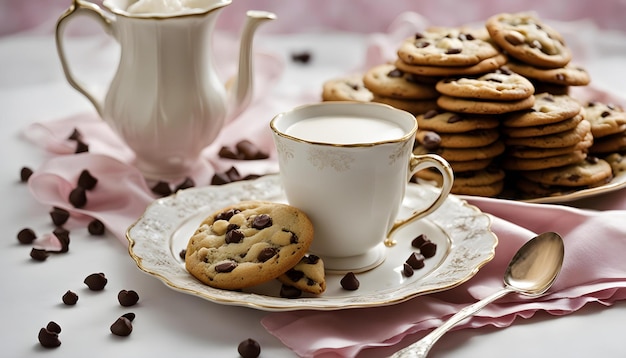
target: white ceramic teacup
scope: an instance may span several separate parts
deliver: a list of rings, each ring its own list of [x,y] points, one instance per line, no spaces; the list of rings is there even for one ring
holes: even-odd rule
[[[309,251],[324,259],[326,270],[340,272],[361,272],[375,267],[385,260],[384,241],[390,233],[403,224],[422,218],[435,210],[443,203],[450,191],[453,181],[452,169],[444,159],[436,155],[414,155],[412,151],[418,122],[410,113],[382,104],[349,102],[323,102],[304,106],[277,115],[270,123],[278,155],[281,179],[289,204],[301,209],[309,216],[315,226],[315,238]],[[433,167],[442,173],[443,181],[441,193],[433,203],[425,205],[426,209],[417,210],[405,219],[397,217],[409,180],[416,171]]]

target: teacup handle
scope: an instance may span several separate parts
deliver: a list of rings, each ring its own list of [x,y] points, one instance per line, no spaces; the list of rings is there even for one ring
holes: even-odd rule
[[[391,239],[392,234],[399,228],[404,225],[424,217],[433,212],[443,204],[449,194],[453,184],[454,178],[453,171],[449,163],[444,159],[438,155],[430,154],[419,155],[411,154],[409,165],[409,179],[419,171],[429,168],[436,168],[441,174],[443,179],[440,192],[436,199],[426,208],[421,210],[415,210],[412,214],[405,218],[396,220],[387,235],[384,243],[388,246],[392,246],[396,243]]]
[[[112,34],[113,29],[112,25],[115,20],[113,16],[105,12],[96,4],[80,0],[73,0],[72,4],[57,20],[55,36],[57,50],[65,76],[70,85],[85,96],[92,103],[99,114],[102,115],[102,110],[103,106],[102,102],[93,95],[80,81],[76,79],[70,68],[65,49],[64,36],[64,32],[67,25],[74,15],[83,15],[90,16],[102,25],[106,33]]]

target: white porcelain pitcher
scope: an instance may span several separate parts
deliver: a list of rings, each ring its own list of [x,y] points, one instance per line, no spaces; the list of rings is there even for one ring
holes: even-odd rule
[[[147,178],[163,179],[183,177],[197,164],[201,151],[213,142],[226,122],[242,112],[250,102],[252,89],[252,41],[255,30],[262,23],[276,18],[273,13],[261,11],[248,11],[247,20],[240,39],[239,68],[236,80],[227,86],[221,83],[215,70],[212,45],[212,36],[218,14],[232,0],[193,0],[194,10],[171,13],[130,13],[126,10],[136,0],[104,0],[103,7],[81,0],[73,0],[72,4],[57,21],[56,36],[57,49],[66,78],[71,85],[90,100],[99,114],[136,154],[135,164]],[[65,50],[64,31],[68,22],[76,15],[87,15],[97,20],[119,43],[121,47],[119,65],[104,99],[98,98],[73,75]]]

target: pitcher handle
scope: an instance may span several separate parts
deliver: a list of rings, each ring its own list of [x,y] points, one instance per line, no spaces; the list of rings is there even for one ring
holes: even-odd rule
[[[391,239],[392,234],[399,228],[404,225],[424,217],[433,212],[442,205],[448,196],[452,187],[454,178],[453,172],[449,163],[444,159],[438,155],[430,154],[419,155],[411,154],[409,166],[410,179],[414,174],[421,170],[429,168],[436,168],[441,174],[443,179],[440,192],[437,197],[429,206],[424,209],[414,211],[412,214],[405,218],[396,220],[387,235],[385,242],[385,246],[392,246],[396,243]]]
[[[102,116],[103,103],[94,96],[91,91],[75,77],[70,68],[65,49],[64,36],[64,32],[67,25],[74,15],[84,15],[89,16],[94,19],[102,25],[106,33],[112,34],[112,25],[115,20],[112,16],[108,14],[96,4],[79,0],[73,0],[72,5],[58,18],[56,26],[56,45],[59,58],[65,75],[67,80],[72,87],[84,95],[94,106],[98,114]]]

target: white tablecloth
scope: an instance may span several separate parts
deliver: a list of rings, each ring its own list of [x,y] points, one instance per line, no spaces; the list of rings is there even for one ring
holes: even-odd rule
[[[40,234],[53,229],[48,213],[50,209],[39,204],[30,196],[27,186],[19,182],[19,173],[22,166],[38,167],[47,156],[44,152],[21,138],[20,133],[29,123],[54,119],[93,109],[86,99],[69,87],[63,77],[57,57],[52,36],[16,36],[0,38],[0,129],[3,158],[0,177],[1,219],[4,235],[3,246],[0,250],[0,303],[2,356],[11,357],[135,357],[237,357],[237,344],[248,337],[261,343],[263,357],[291,357],[295,355],[260,325],[260,319],[268,313],[247,308],[220,305],[175,291],[137,269],[123,245],[111,236],[95,237],[89,235],[83,225],[69,223],[71,241],[69,253],[51,256],[44,262],[35,262],[29,258],[30,246],[20,245],[15,237],[19,230],[28,226]],[[435,357],[589,357],[624,357],[623,331],[626,318],[626,301],[609,308],[592,304],[571,315],[557,317],[541,314],[505,329],[487,328],[462,330],[446,335],[430,353]],[[353,70],[359,66],[364,55],[365,39],[363,35],[337,34],[266,35],[258,38],[258,46],[284,55],[287,66],[284,76],[272,95],[281,96],[298,86],[307,86],[316,92],[325,79]],[[626,98],[626,82],[623,75],[624,43],[605,47],[605,53],[586,54],[585,61],[595,84]],[[110,65],[115,62],[106,40],[90,38],[71,41],[80,68],[87,69]],[[61,347],[49,351],[38,345],[37,334],[51,320],[62,326]],[[124,338],[111,335],[108,327],[125,312],[135,312],[134,333]],[[95,272],[104,272],[109,281],[104,291],[90,292],[83,283],[85,276]],[[116,294],[122,289],[138,291],[140,304],[129,308],[120,307]],[[292,51],[311,51],[314,60],[308,65],[290,63],[289,55]],[[60,299],[68,289],[80,295],[76,306],[65,306]],[[91,71],[88,80],[106,84],[108,71]],[[581,262],[581,271],[590,263]]]

